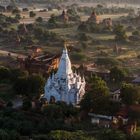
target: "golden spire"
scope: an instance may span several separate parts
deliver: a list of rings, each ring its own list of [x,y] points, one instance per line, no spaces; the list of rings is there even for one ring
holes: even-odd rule
[[[64,45],[63,52],[67,53],[67,41],[64,41]]]
[[[64,49],[67,49],[67,41],[64,41]]]

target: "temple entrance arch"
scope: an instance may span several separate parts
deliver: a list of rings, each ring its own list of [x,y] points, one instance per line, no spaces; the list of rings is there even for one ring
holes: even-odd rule
[[[50,99],[50,103],[52,104],[56,102],[56,100],[54,96],[51,96]]]

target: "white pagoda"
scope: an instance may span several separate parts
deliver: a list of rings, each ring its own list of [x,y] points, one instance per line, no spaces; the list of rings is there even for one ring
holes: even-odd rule
[[[52,98],[57,102],[58,101],[63,101],[69,104],[77,105],[82,98],[85,93],[85,81],[84,77],[82,77],[78,74],[73,72],[71,66],[71,62],[69,58],[67,49],[65,48],[61,57],[59,66],[58,70],[56,74],[52,74],[48,79],[45,86],[45,93],[43,98],[47,99],[48,102],[50,102]]]

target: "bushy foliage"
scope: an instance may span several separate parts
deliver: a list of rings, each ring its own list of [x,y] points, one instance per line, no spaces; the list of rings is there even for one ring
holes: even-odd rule
[[[123,84],[121,90],[121,98],[123,103],[129,105],[140,103],[140,86],[135,86],[131,84]]]
[[[36,13],[32,11],[30,11],[29,14],[30,17],[35,17],[36,15]]]
[[[45,80],[41,75],[33,74],[35,75],[32,75],[28,77],[19,77],[15,83],[14,85],[14,89],[16,93],[16,94],[29,96],[30,97],[35,96],[39,97],[43,92],[44,88]]]
[[[103,29],[105,29],[103,25],[101,24],[97,24],[90,22],[83,22],[78,26],[78,30],[81,31],[93,33],[100,33],[106,31]]]
[[[127,74],[126,70],[118,67],[113,67],[112,69],[111,67],[110,74],[110,80],[116,82],[122,82],[127,75]]]
[[[94,137],[86,136],[86,134],[84,132],[80,131],[74,132],[62,131],[56,130],[58,131],[52,131],[49,135],[50,139],[57,140],[66,140],[64,139],[71,140],[78,140],[76,139],[81,140],[95,140],[95,138]]]
[[[106,110],[108,106],[109,96],[109,90],[105,82],[106,81],[104,81],[100,78],[96,76],[94,77],[90,80],[90,85],[91,85],[89,90],[84,96],[80,104],[81,105],[81,109],[89,111],[92,111],[98,113],[103,113],[101,114],[107,113],[107,110]]]
[[[43,114],[47,116],[48,118],[53,119],[63,119],[67,117],[76,116],[78,115],[78,109],[72,105],[68,105],[64,102],[57,102],[54,104],[50,104],[43,107]]]
[[[126,41],[127,37],[126,32],[123,26],[124,25],[116,25],[113,30],[113,31],[115,34],[115,40],[120,41]]]
[[[97,65],[103,65],[109,67],[116,66],[120,64],[121,63],[117,60],[113,58],[109,57],[99,57],[101,58],[97,58],[95,62]]]
[[[4,67],[1,66],[0,69],[0,80],[3,80],[11,78],[10,77],[11,72],[10,71],[8,68]]]
[[[101,131],[98,136],[98,140],[113,140],[111,139],[116,140],[126,140],[126,136],[123,132],[115,130],[107,129],[105,129]]]
[[[84,54],[80,53],[76,53],[76,52],[72,54],[71,55],[71,59],[75,61],[86,61],[87,59],[87,58]]]

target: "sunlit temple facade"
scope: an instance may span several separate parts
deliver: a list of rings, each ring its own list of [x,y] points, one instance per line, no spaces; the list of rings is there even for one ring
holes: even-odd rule
[[[45,93],[43,98],[47,99],[47,100],[49,103],[52,99],[56,101],[55,102],[59,101],[63,101],[69,104],[77,105],[80,101],[85,93],[85,78],[80,76],[80,75],[75,72],[73,72],[71,66],[71,62],[69,58],[67,49],[65,48],[61,57],[58,69],[59,70],[55,73],[57,74],[52,74],[48,79],[45,86]]]

